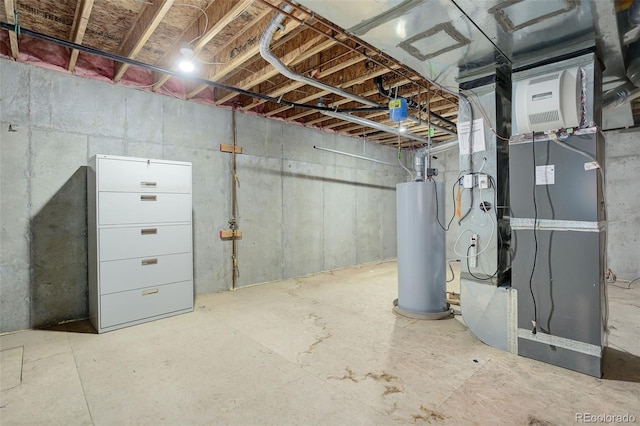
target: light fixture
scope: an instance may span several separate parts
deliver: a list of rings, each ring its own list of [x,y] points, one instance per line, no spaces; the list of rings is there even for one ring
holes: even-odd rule
[[[194,64],[191,60],[183,59],[179,62],[179,64],[178,65],[181,71],[188,73],[192,72],[195,68]]]
[[[403,124],[401,124],[398,128],[399,132],[401,133],[405,133],[407,130],[407,126]]]
[[[181,46],[179,50],[182,56],[178,64],[179,69],[187,73],[193,72],[195,68],[193,61],[194,56],[194,51],[191,45],[186,43]]]

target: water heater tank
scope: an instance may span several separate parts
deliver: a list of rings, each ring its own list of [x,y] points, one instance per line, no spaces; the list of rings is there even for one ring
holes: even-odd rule
[[[398,302],[393,311],[404,316],[419,319],[439,319],[449,317],[446,295],[445,231],[437,222],[445,223],[444,204],[444,183],[425,182],[415,182],[401,183],[396,186],[397,202],[397,232],[398,244],[397,248],[398,268]]]
[[[539,131],[545,131],[576,127],[580,124],[580,90],[579,67],[557,71],[518,82],[515,88],[515,111],[517,128],[513,134],[521,134]]]

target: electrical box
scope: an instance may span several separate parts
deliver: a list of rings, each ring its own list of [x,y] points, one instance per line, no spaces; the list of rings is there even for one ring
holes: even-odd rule
[[[478,182],[478,187],[481,189],[488,189],[489,187],[489,180],[487,175],[485,174],[479,174],[477,178]]]
[[[580,79],[580,68],[577,67],[548,73],[515,83],[515,119],[517,126],[517,134],[523,134],[538,131],[554,130],[564,128],[578,127],[580,123],[580,108],[581,102]]]
[[[468,189],[474,188],[473,187],[473,176],[472,174],[468,174],[463,176],[463,188]]]

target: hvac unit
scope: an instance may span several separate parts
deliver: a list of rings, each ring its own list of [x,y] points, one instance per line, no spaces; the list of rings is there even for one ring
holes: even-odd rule
[[[577,127],[580,123],[580,108],[579,67],[557,71],[518,82],[515,88],[515,111],[517,128],[515,133],[520,134],[565,128]]]

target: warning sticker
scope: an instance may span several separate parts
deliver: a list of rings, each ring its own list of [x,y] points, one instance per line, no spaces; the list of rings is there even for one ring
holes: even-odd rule
[[[535,177],[536,181],[536,185],[550,185],[555,183],[555,165],[545,165],[543,166],[536,166],[536,172]]]

